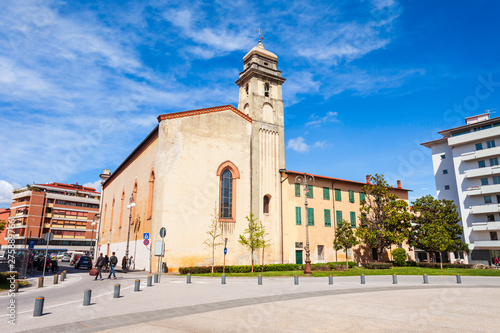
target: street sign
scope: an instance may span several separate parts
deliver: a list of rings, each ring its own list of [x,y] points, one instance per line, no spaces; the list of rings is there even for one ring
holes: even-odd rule
[[[143,233],[143,239],[147,240],[151,237],[149,237],[149,233]]]
[[[160,230],[160,234],[161,238],[164,238],[166,235],[166,231],[165,227],[162,227]]]
[[[50,232],[49,232],[44,235],[44,239],[48,242],[52,241],[54,237],[54,234]]]
[[[162,241],[155,241],[155,256],[159,256],[163,255],[164,251],[164,243],[163,245]]]
[[[30,249],[34,249],[35,241],[33,240],[32,239],[29,243],[28,249],[29,248]]]
[[[144,243],[145,246],[149,245],[149,240],[148,239],[144,239],[143,243]]]
[[[224,255],[227,255],[227,247],[225,247],[224,250]]]

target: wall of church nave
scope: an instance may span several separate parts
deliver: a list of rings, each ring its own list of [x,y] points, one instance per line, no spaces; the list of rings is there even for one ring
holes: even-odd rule
[[[135,238],[129,242],[129,257],[133,256],[136,270],[144,270],[149,271],[150,267],[150,251],[148,250],[149,246],[147,248],[143,243],[143,238],[135,240]],[[118,259],[117,267],[121,270],[122,260],[125,255],[126,251],[126,242],[118,242],[120,243],[105,244],[101,245],[98,252],[109,257],[111,256],[113,251],[115,252]],[[153,271],[157,272],[155,264],[157,263],[156,259],[153,256]]]

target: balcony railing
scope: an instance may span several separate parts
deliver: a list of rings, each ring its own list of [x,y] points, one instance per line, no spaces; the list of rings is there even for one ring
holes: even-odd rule
[[[472,230],[475,231],[496,231],[500,230],[500,221],[492,221],[488,222],[473,222],[472,225]]]
[[[474,178],[488,176],[498,174],[500,174],[500,166],[495,166],[491,167],[477,168],[466,170],[465,171],[465,178]]]
[[[497,155],[500,155],[500,147],[495,147],[491,148],[488,148],[462,154],[461,153],[462,161],[471,161],[475,160],[489,157]]]
[[[498,128],[494,127],[493,128],[485,129],[480,131],[476,131],[461,135],[448,138],[448,144],[451,146],[455,146],[470,143],[475,141],[484,140],[488,139],[492,137],[498,136]]]
[[[492,185],[484,185],[480,186],[468,187],[467,190],[466,194],[470,196],[480,195],[489,194],[500,193],[500,184],[494,184]]]
[[[473,214],[480,214],[495,213],[500,212],[500,205],[498,204],[484,204],[486,205],[482,205],[472,206],[470,207],[472,215]]]
[[[490,240],[488,241],[475,241],[473,242],[474,248],[496,248],[500,249],[500,240]]]

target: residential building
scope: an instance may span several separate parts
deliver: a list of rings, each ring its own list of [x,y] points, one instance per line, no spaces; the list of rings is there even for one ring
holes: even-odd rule
[[[8,218],[10,215],[10,209],[8,208],[0,208],[0,222],[4,221],[6,224],[3,231],[0,231],[0,249],[4,249],[8,245],[7,234],[7,229]]]
[[[490,118],[489,112],[465,119],[465,125],[437,132],[444,137],[433,141],[422,143],[422,145],[431,149],[438,200],[443,199],[453,200],[458,208],[462,221],[464,241],[469,245],[470,253],[465,255],[465,259],[471,264],[491,264],[492,258],[500,256],[500,243],[499,239],[500,225],[500,117]],[[463,258],[463,253],[451,254],[451,260]]]
[[[96,236],[100,194],[95,189],[76,184],[50,183],[46,184],[35,184],[14,190],[10,210],[9,224],[8,228],[14,230],[15,244],[16,248],[27,248],[31,246],[34,250],[45,250],[47,245],[43,237],[46,233],[51,232],[55,237],[49,244],[49,251],[66,251],[73,250],[90,251],[92,238]]]

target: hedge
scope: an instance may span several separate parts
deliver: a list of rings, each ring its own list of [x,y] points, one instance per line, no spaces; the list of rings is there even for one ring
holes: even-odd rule
[[[10,283],[10,280],[6,280],[9,278],[13,275],[14,275],[16,280],[17,278],[18,280],[19,274],[18,272],[0,272],[0,284],[6,284]]]
[[[264,271],[294,271],[303,269],[303,265],[299,264],[270,264],[268,265],[264,265]],[[345,262],[330,262],[328,263],[311,264],[311,269],[316,271],[320,270],[321,271],[340,270],[345,268]],[[194,267],[179,267],[179,274],[207,274],[211,273],[211,266],[196,266]],[[234,265],[225,267],[225,272],[230,273],[247,273],[251,272],[251,265]],[[222,273],[223,269],[223,266],[214,266],[214,273]],[[262,272],[262,265],[254,265],[254,272]],[[357,262],[348,262],[350,268],[357,266]]]
[[[367,269],[389,269],[393,267],[393,265],[392,263],[376,262],[366,262],[368,263],[363,263],[362,266]]]
[[[459,264],[443,263],[443,268],[464,268],[469,269],[473,268],[473,265],[469,264]],[[418,262],[416,267],[435,268],[440,268],[440,263],[432,263]]]

